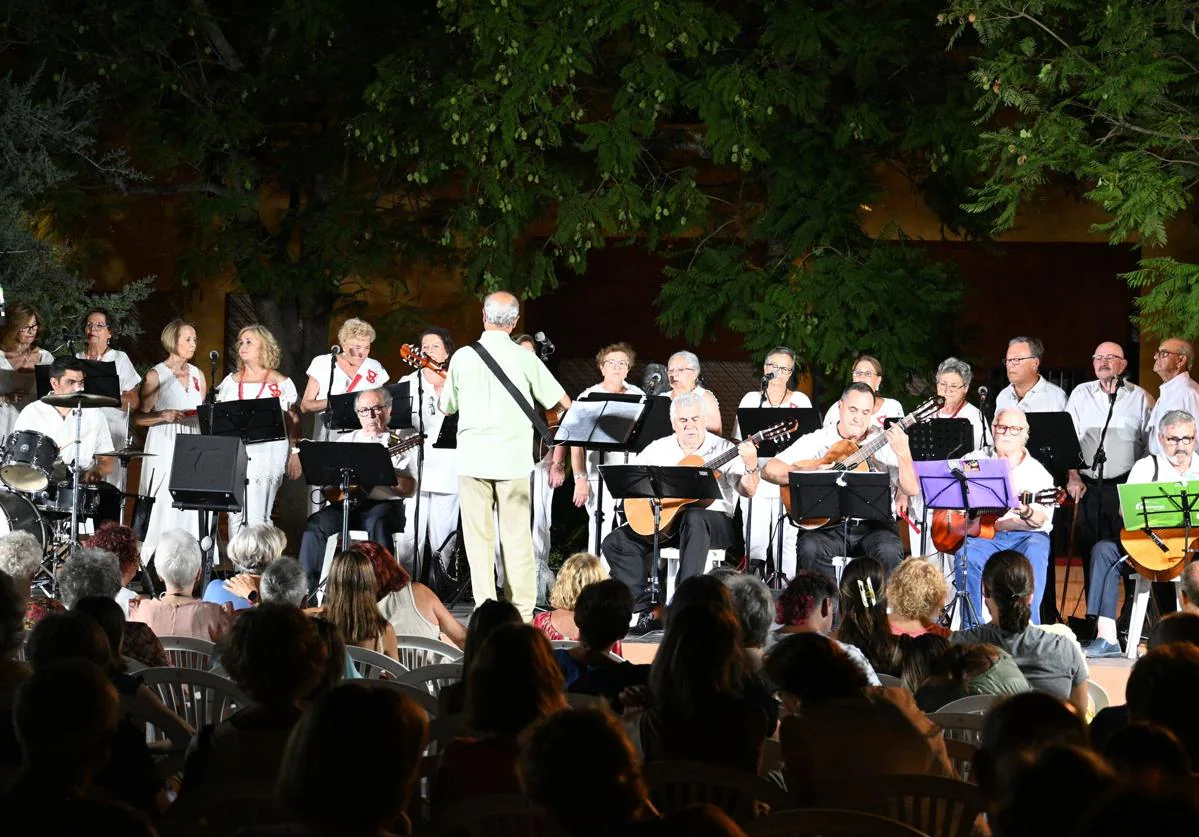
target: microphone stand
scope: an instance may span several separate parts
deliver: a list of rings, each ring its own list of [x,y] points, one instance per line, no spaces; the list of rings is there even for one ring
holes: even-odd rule
[[[325,426],[326,430],[330,430],[332,425],[332,416],[329,403],[329,400],[332,394],[332,387],[336,368],[337,354],[332,352],[330,354],[330,368],[327,388],[326,391],[326,407],[322,414],[322,420]]]
[[[984,449],[989,447],[988,436],[988,428],[991,420],[987,413],[986,405],[988,393],[984,392],[980,392],[979,397],[980,404],[979,405],[982,418],[982,446]]]
[[[416,486],[413,510],[413,564],[412,579],[421,580],[421,571],[422,551],[420,540],[420,515],[421,495],[423,491],[423,479],[425,432],[425,426],[423,414],[424,408],[424,369],[419,366],[416,370],[417,390],[417,432],[422,438],[421,444],[416,447],[417,462],[416,471]],[[429,549],[432,553],[432,543]],[[436,558],[440,563],[440,556]],[[426,582],[433,579],[425,579]]]

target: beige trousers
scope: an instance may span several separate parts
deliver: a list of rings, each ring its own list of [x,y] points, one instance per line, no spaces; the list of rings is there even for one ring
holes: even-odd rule
[[[495,575],[495,538],[493,509],[498,510],[499,534],[504,564],[505,594],[527,623],[532,620],[536,598],[536,573],[530,524],[530,490],[528,476],[510,480],[490,480],[459,475],[459,492],[464,544],[470,569],[473,593],[476,608],[485,600],[496,598]]]

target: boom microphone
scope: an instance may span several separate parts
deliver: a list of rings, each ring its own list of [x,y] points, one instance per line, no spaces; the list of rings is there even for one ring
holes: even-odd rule
[[[219,356],[219,352],[215,349],[209,352],[209,358],[210,362],[214,364],[218,362]]]
[[[544,332],[539,331],[534,334],[534,338],[535,342],[541,345],[546,354],[552,353],[556,350],[554,345],[550,339],[546,336]]]
[[[343,350],[341,346],[335,343],[330,349],[330,354],[335,356],[341,354]]]

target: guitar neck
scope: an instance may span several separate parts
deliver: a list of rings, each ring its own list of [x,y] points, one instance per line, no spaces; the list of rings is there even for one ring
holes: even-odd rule
[[[838,464],[846,470],[853,468],[872,457],[889,443],[885,432],[881,432],[869,441],[859,447],[857,451]],[[916,421],[904,416],[898,423],[905,430]]]

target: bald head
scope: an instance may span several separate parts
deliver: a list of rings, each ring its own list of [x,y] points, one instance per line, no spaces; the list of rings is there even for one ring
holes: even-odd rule
[[[1155,355],[1154,370],[1164,382],[1168,381],[1185,371],[1189,370],[1194,357],[1194,349],[1190,343],[1177,337],[1172,337],[1164,340],[1159,344],[1159,348]]]
[[[484,330],[500,330],[510,334],[517,322],[520,314],[519,303],[515,296],[508,292],[500,291],[488,295],[484,301],[483,312]]]
[[[1118,343],[1111,341],[1106,341],[1097,346],[1092,357],[1093,367],[1096,377],[1101,383],[1106,384],[1122,375],[1128,366],[1122,346]]]

